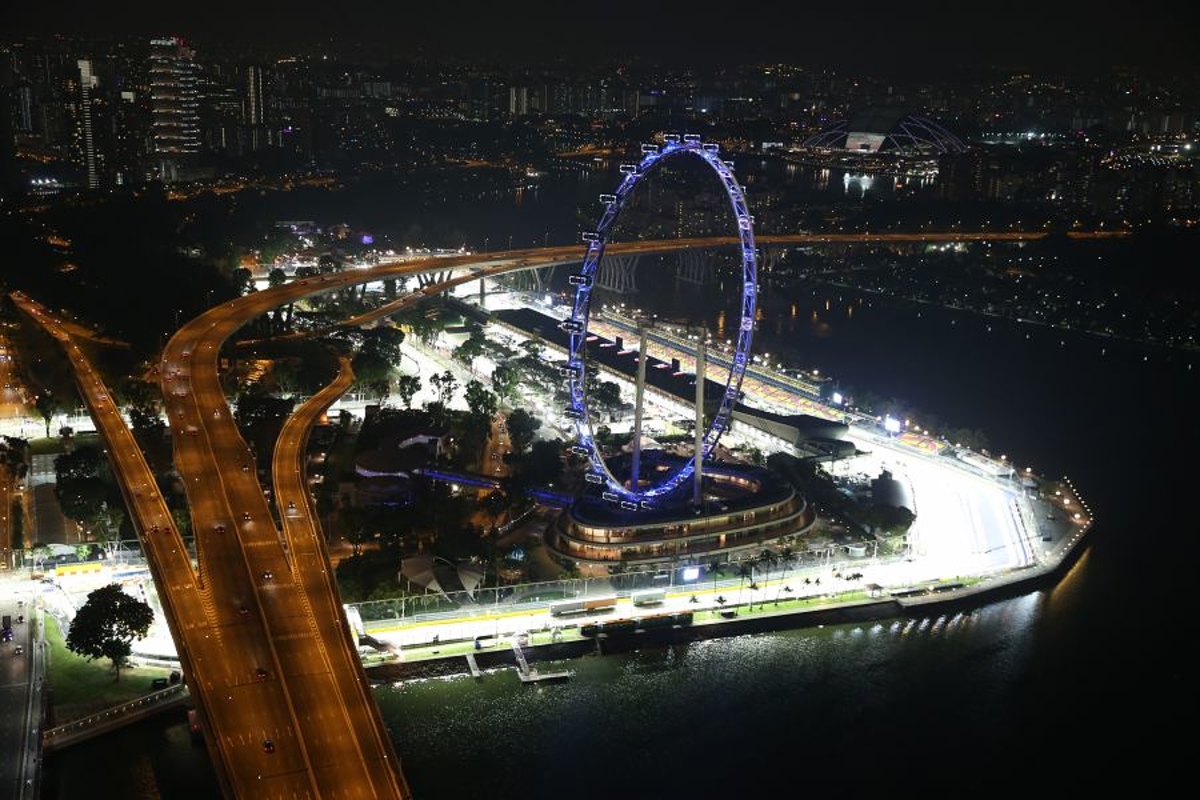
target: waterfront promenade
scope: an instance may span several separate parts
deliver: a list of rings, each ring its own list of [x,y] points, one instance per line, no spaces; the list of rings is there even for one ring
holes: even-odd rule
[[[581,634],[584,625],[690,611],[693,619],[688,629],[677,632],[681,638],[700,638],[924,613],[939,606],[961,606],[1035,589],[1058,580],[1082,550],[1093,519],[1061,513],[1064,508],[1087,506],[1066,480],[1054,490],[1027,498],[1037,560],[976,572],[965,562],[957,569],[946,558],[899,557],[887,560],[864,557],[823,558],[763,572],[748,580],[730,574],[667,587],[664,602],[652,607],[633,606],[630,588],[617,591],[618,600],[613,610],[587,615],[554,618],[549,612],[549,601],[577,591],[583,595],[613,594],[612,583],[595,579],[575,579],[517,587],[517,601],[493,605],[465,604],[455,611],[405,613],[403,617],[366,622],[364,630],[380,651],[363,657],[369,673],[376,678],[469,671],[464,655],[478,652],[477,639],[492,661],[515,665],[506,643],[520,638],[528,660],[551,659],[603,650],[594,640]],[[646,573],[646,580],[653,581],[655,573]]]

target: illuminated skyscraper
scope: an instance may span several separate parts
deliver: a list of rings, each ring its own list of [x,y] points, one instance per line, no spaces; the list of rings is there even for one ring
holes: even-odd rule
[[[257,151],[273,143],[268,121],[266,104],[268,75],[263,66],[249,65],[246,71],[246,92],[243,104],[243,121],[246,133],[248,150]]]
[[[165,180],[177,179],[180,165],[199,152],[201,140],[200,133],[198,91],[199,66],[194,62],[194,51],[179,38],[170,37],[150,40],[149,73],[152,138],[152,152],[158,163],[160,177]]]
[[[81,160],[87,189],[97,189],[100,185],[100,160],[94,130],[94,114],[92,92],[98,82],[90,60],[83,59],[78,61],[79,79],[78,129],[77,133],[78,151]]]
[[[265,123],[264,92],[265,75],[262,67],[252,65],[247,68],[247,89],[245,121],[248,125],[257,126]]]

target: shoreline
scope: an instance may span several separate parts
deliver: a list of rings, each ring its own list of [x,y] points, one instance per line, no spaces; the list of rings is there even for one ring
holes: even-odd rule
[[[1080,557],[1093,526],[1089,524],[1053,563],[1023,568],[1006,574],[989,577],[979,583],[904,597],[888,596],[877,599],[833,602],[812,608],[772,611],[699,621],[686,626],[622,632],[601,632],[597,636],[564,642],[522,645],[522,653],[527,662],[549,662],[630,652],[645,646],[668,646],[709,639],[908,617],[922,616],[932,611],[959,610],[1019,596],[1058,582]],[[451,642],[404,648],[409,659],[363,666],[371,685],[429,678],[472,675],[471,657],[482,670],[520,667],[517,658],[509,647],[473,652],[470,658],[460,653],[440,655],[437,650]]]

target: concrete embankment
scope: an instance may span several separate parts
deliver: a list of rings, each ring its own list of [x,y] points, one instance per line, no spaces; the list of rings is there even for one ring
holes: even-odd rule
[[[644,647],[666,646],[713,638],[926,615],[939,611],[959,610],[1022,594],[1057,580],[1074,561],[1077,550],[1063,559],[1041,567],[1032,567],[968,585],[950,585],[903,597],[892,596],[788,611],[729,609],[722,616],[703,620],[686,626],[601,634],[593,638],[524,647],[524,654],[529,661],[545,662],[632,651]],[[378,664],[365,667],[371,681],[387,682],[470,673],[470,667],[463,654],[440,656],[429,651],[433,648],[416,648],[412,660]],[[484,671],[517,666],[514,654],[508,647],[473,652],[478,667]]]

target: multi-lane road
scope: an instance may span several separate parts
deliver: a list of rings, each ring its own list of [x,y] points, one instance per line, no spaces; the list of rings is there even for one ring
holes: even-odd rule
[[[282,503],[273,508],[259,483],[252,455],[235,424],[218,376],[218,352],[246,323],[274,308],[316,294],[385,278],[451,272],[453,277],[351,320],[354,325],[388,315],[407,304],[461,283],[516,270],[581,262],[583,248],[576,245],[394,263],[295,281],[216,306],[180,328],[165,348],[158,368],[165,409],[174,437],[175,465],[185,483],[195,537],[197,569],[193,566],[149,469],[103,383],[76,346],[69,329],[23,295],[12,296],[18,306],[57,337],[71,360],[82,394],[101,434],[137,525],[191,692],[202,715],[210,753],[227,795],[242,798],[407,798],[412,796],[368,686],[341,604],[319,528],[308,502],[300,459],[309,426],[349,382],[347,369],[285,428],[274,463],[274,494]],[[609,244],[608,253],[636,255],[738,243],[733,237]],[[838,236],[761,236],[759,242],[779,245],[842,241]],[[1033,239],[1045,234],[962,234],[945,235],[940,241]],[[932,235],[875,234],[870,242],[936,240]],[[864,241],[864,234],[846,234],[844,241]]]

